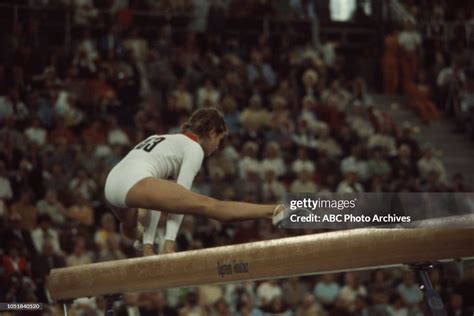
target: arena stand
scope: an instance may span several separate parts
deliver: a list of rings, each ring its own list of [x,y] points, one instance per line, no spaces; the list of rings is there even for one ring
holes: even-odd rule
[[[1,302],[46,302],[45,314],[62,314],[61,306],[50,301],[45,288],[45,278],[51,268],[127,258],[137,256],[132,246],[117,233],[117,223],[105,204],[102,189],[108,170],[135,144],[149,134],[178,132],[180,124],[195,108],[215,106],[223,111],[231,131],[221,151],[206,161],[205,170],[197,177],[193,190],[220,198],[270,203],[278,201],[284,192],[325,191],[352,192],[389,191],[469,191],[463,184],[448,181],[445,167],[429,148],[415,140],[412,129],[393,121],[388,113],[380,110],[370,96],[376,85],[355,68],[352,50],[323,36],[321,46],[313,49],[311,36],[294,36],[289,32],[271,36],[251,16],[259,11],[280,19],[287,11],[293,20],[292,29],[307,28],[309,11],[286,1],[280,3],[231,1],[229,7],[219,1],[212,4],[204,22],[191,19],[194,9],[190,1],[160,1],[158,6],[143,6],[144,1],[116,2],[107,9],[107,1],[46,1],[46,8],[12,7],[18,18],[1,33],[3,46],[0,68],[0,203],[2,261],[0,295]],[[421,294],[411,272],[400,269],[389,269],[193,288],[129,294],[117,306],[117,314],[154,315],[342,315],[421,315],[426,313]],[[274,228],[268,221],[222,224],[205,218],[186,216],[178,238],[179,251],[314,233],[314,230],[288,231]],[[474,308],[474,265],[445,264],[431,271],[433,285],[444,297],[450,315],[471,315]],[[78,315],[96,315],[104,311],[103,297],[75,300],[71,313]],[[65,38],[46,20],[65,11],[71,13],[71,35]],[[250,31],[228,34],[223,29],[232,24]],[[149,9],[149,20],[134,16],[138,9]],[[152,32],[147,21],[158,23]]]

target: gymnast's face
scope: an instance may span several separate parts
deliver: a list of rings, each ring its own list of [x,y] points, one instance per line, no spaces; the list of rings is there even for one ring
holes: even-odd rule
[[[205,152],[206,156],[209,156],[217,150],[221,142],[225,135],[225,133],[217,133],[213,130],[209,133],[209,137],[203,137],[200,142]]]

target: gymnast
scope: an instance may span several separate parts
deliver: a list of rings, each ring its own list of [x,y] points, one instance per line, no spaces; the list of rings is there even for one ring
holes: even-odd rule
[[[218,148],[221,141],[227,133],[227,128],[223,116],[216,108],[203,108],[194,112],[187,122],[183,125],[181,134],[154,135],[147,138],[134,147],[109,173],[105,185],[105,196],[113,211],[121,223],[120,227],[123,235],[128,238],[136,240],[139,236],[137,228],[138,212],[139,207],[148,210],[144,218],[143,255],[153,255],[153,246],[157,225],[162,211],[168,213],[163,253],[171,253],[175,251],[175,240],[184,215],[189,214],[203,215],[221,221],[226,222],[255,219],[273,219],[275,224],[283,215],[283,205],[265,205],[227,201],[222,201],[190,191],[193,179],[201,167],[204,156],[209,156]],[[176,179],[176,183],[166,180],[170,177]]]

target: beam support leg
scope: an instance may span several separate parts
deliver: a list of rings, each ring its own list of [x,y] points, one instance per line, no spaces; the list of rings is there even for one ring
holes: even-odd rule
[[[106,316],[114,316],[115,314],[113,306],[115,302],[121,299],[121,295],[119,294],[107,294],[109,295],[104,295],[104,298],[106,302],[105,315]]]
[[[420,285],[420,289],[424,294],[424,300],[432,315],[433,316],[448,316],[442,300],[438,292],[434,289],[429,276],[428,271],[434,267],[434,263],[418,263],[410,265],[413,270],[416,274]]]

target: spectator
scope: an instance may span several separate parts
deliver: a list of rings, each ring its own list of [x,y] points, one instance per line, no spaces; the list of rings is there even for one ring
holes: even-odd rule
[[[277,179],[277,174],[273,168],[268,168],[262,167],[263,178],[262,191],[262,197],[263,203],[274,203],[282,199],[286,191],[284,184]]]
[[[341,299],[342,304],[344,304],[349,311],[355,311],[357,298],[360,296],[365,297],[367,296],[367,291],[364,285],[359,284],[356,275],[350,272],[346,272],[344,276],[344,285],[341,289],[337,298]]]
[[[41,127],[39,119],[35,117],[32,120],[31,126],[26,129],[25,131],[25,135],[30,141],[35,143],[39,146],[43,146],[46,142],[47,137],[47,131],[43,128]]]
[[[5,279],[9,279],[14,275],[21,277],[31,275],[30,267],[25,257],[21,254],[20,245],[15,242],[11,242],[8,248],[7,254],[3,256],[2,260],[2,264],[3,276]]]
[[[366,113],[361,105],[356,105],[355,103],[354,107],[353,112],[347,119],[348,123],[350,127],[357,135],[359,139],[363,140],[367,140],[370,136],[374,134],[375,131],[373,126],[368,119]]]
[[[95,194],[97,189],[97,186],[95,182],[92,178],[88,176],[87,172],[84,170],[79,170],[76,178],[72,179],[69,185],[69,188],[74,194],[83,196],[86,200],[91,200]]]
[[[269,307],[265,309],[271,314],[277,314],[283,316],[289,316],[293,315],[292,312],[287,305],[286,305],[281,296],[276,296],[278,297],[273,298],[269,306]]]
[[[0,96],[0,123],[3,123],[6,119],[14,118],[20,122],[24,122],[27,118],[29,114],[29,110],[24,103],[20,98],[20,94],[18,90],[19,89],[11,88],[6,96]]]
[[[305,148],[309,150],[314,149],[318,147],[318,142],[316,138],[316,131],[327,127],[326,123],[319,124],[316,126],[311,127],[307,120],[302,118],[299,122],[296,132],[292,136],[292,140],[297,146]]]
[[[340,286],[335,280],[335,274],[323,274],[320,279],[316,284],[313,290],[314,295],[317,300],[327,309],[332,307],[335,301],[339,294],[340,290]]]
[[[217,300],[213,305],[212,312],[213,310],[213,315],[220,316],[230,316],[232,315],[228,304],[227,303],[224,299],[225,298],[221,298]]]
[[[273,87],[276,83],[277,78],[275,73],[270,64],[265,62],[261,53],[254,49],[250,53],[251,63],[247,67],[247,78],[250,84],[255,86],[256,91],[265,91]]]
[[[302,107],[300,117],[299,116],[300,121],[304,120],[309,125],[307,126],[313,129],[318,128],[318,124],[322,124],[318,120],[316,116],[316,114],[317,102],[315,98],[311,96],[305,96],[302,101]]]
[[[220,92],[216,89],[214,84],[211,79],[207,79],[204,81],[204,85],[197,90],[197,107],[203,107],[206,103],[210,106],[215,106],[217,105],[220,98]]]
[[[186,88],[186,86],[185,82],[179,82],[176,89],[172,93],[176,101],[174,105],[174,109],[177,113],[182,114],[189,114],[192,110],[194,106],[193,103],[193,98]]]
[[[364,158],[364,149],[362,145],[354,145],[351,150],[351,156],[347,157],[342,160],[340,170],[342,175],[351,170],[355,170],[357,174],[358,179],[364,182],[368,179],[370,175],[368,166],[368,162]]]
[[[65,90],[62,90],[58,92],[54,107],[58,119],[63,119],[66,126],[76,126],[83,122],[84,118],[84,113],[77,108],[77,99],[75,95]],[[82,62],[81,60],[77,62]]]
[[[57,192],[53,189],[48,189],[44,198],[38,202],[36,206],[38,210],[38,215],[48,215],[51,219],[55,226],[59,227],[65,223],[65,217],[68,213],[65,208],[63,204],[58,200]]]
[[[315,171],[315,165],[307,156],[307,152],[306,148],[302,147],[299,147],[297,153],[297,157],[293,162],[291,166],[291,170],[294,174],[298,174],[302,171],[306,171],[310,173],[316,172]]]
[[[107,143],[110,145],[119,145],[126,146],[130,145],[130,139],[128,135],[124,130],[124,129],[119,126],[116,118],[112,116],[108,119],[109,125],[107,139]]]
[[[258,129],[266,127],[270,122],[269,120],[270,116],[268,111],[262,107],[262,102],[261,97],[257,95],[253,95],[250,99],[249,106],[242,111],[240,115],[240,123],[243,125],[254,125]]]
[[[408,96],[408,104],[412,109],[416,111],[421,118],[424,123],[428,124],[439,119],[440,118],[440,114],[436,106],[432,100],[432,90],[428,82],[427,76],[424,72],[420,72],[417,76],[416,82],[411,83],[406,87],[406,91]]]
[[[120,241],[115,236],[111,235],[107,238],[106,242],[106,246],[100,250],[99,256],[99,260],[100,262],[104,261],[108,261],[124,259],[126,258],[125,254],[123,252],[120,247]]]
[[[405,304],[401,296],[397,294],[393,294],[390,299],[390,303],[387,307],[387,311],[390,316],[407,316],[409,315],[409,311],[405,306]]]
[[[337,188],[337,192],[340,193],[349,193],[364,192],[364,189],[362,185],[358,181],[357,169],[348,169],[344,175],[344,180],[343,180],[338,184]]]
[[[116,311],[116,315],[119,316],[142,315],[143,308],[139,306],[139,293],[125,293],[123,297],[123,305],[120,306]]]
[[[280,148],[277,142],[270,142],[265,146],[264,157],[260,165],[263,172],[270,170],[274,172],[277,177],[281,177],[285,175],[286,171],[286,167],[280,152]]]
[[[98,15],[98,12],[94,5],[93,0],[73,0],[74,16],[74,22],[79,25],[83,26],[87,26],[97,19]]]
[[[48,247],[51,247],[55,254],[59,255],[63,254],[60,245],[58,232],[55,229],[51,228],[51,218],[47,215],[42,215],[38,217],[38,227],[31,232],[32,240],[37,253],[41,253],[44,248],[44,244],[48,242]]]
[[[318,148],[319,150],[323,150],[328,154],[329,158],[334,159],[338,159],[342,154],[342,150],[340,146],[336,141],[335,139],[330,136],[330,132],[328,127],[326,126],[321,126],[319,129],[319,137]]]
[[[307,293],[303,296],[302,300],[302,304],[300,305],[295,305],[297,306],[295,314],[295,316],[310,316],[323,315],[326,313],[325,312],[321,305],[315,300],[315,296],[311,293]]]
[[[262,312],[258,307],[254,306],[254,303],[251,296],[246,292],[243,292],[239,297],[239,299],[236,305],[237,316],[243,316],[247,315],[256,316],[263,316]]]
[[[290,192],[293,193],[298,193],[309,192],[313,193],[317,192],[317,186],[311,178],[312,173],[308,170],[303,169],[298,173],[297,178],[297,179],[292,182],[290,188]]]
[[[418,172],[423,180],[427,180],[431,171],[436,171],[439,175],[440,179],[444,179],[446,174],[444,166],[442,162],[437,158],[433,156],[433,149],[430,145],[426,145],[423,151],[423,155],[417,162]]]
[[[4,254],[2,250],[7,250],[10,243],[12,243],[15,245],[19,245],[22,249],[26,250],[26,254],[30,255],[35,254],[35,250],[31,236],[30,231],[22,228],[21,216],[18,213],[10,212],[9,216],[6,220],[6,229],[3,229],[0,234],[0,254]]]
[[[2,204],[8,201],[12,198],[13,195],[11,183],[7,175],[6,166],[4,161],[0,159],[0,200]]]
[[[94,212],[92,207],[88,199],[82,194],[78,193],[75,198],[75,202],[68,208],[67,212],[67,216],[74,221],[74,224],[84,225],[88,227],[92,226],[94,222]]]
[[[111,213],[104,213],[101,218],[101,228],[96,231],[94,238],[95,243],[99,250],[105,248],[109,237],[119,240],[120,238],[119,234],[115,231],[116,227],[115,219]]]
[[[385,36],[384,42],[385,44],[385,49],[384,54],[382,60],[382,64],[384,80],[384,93],[390,95],[394,94],[398,90],[399,84],[399,69],[401,60],[399,55],[400,49],[398,42],[398,31],[393,31]]]
[[[95,145],[98,145],[106,143],[107,138],[103,122],[99,120],[95,120],[90,126],[89,128],[85,129],[82,135],[82,138],[85,143],[91,143]]]
[[[41,245],[41,249],[38,255],[33,258],[31,265],[32,269],[32,273],[35,283],[37,286],[37,291],[36,293],[40,302],[46,302],[48,301],[45,287],[46,283],[46,278],[49,274],[52,269],[57,268],[65,267],[65,262],[63,257],[59,255],[55,249],[54,240],[46,239]]]
[[[466,76],[458,60],[454,60],[451,65],[447,66],[440,70],[437,76],[436,80],[438,95],[438,103],[443,109],[449,113],[453,110],[451,107],[451,103],[448,102],[448,98],[455,88],[462,85],[466,82]]]
[[[11,212],[19,214],[22,220],[22,229],[31,230],[36,229],[37,219],[37,209],[32,203],[32,197],[31,192],[27,191],[23,191],[20,198],[18,202],[12,204],[11,208]]]
[[[92,259],[91,255],[86,249],[86,240],[83,236],[79,236],[75,239],[74,243],[73,252],[66,258],[66,262],[67,266],[73,266],[87,264],[92,263]]]
[[[371,177],[378,176],[376,177],[381,177],[383,179],[387,179],[392,171],[388,162],[384,156],[384,149],[379,147],[372,149],[372,156],[370,160],[368,161],[367,166],[369,174]]]
[[[411,272],[405,272],[402,283],[398,284],[397,291],[401,297],[403,301],[408,307],[412,307],[420,303],[423,298],[423,294],[420,290],[417,284],[416,285],[414,274]]]
[[[98,50],[103,58],[107,58],[111,56],[122,56],[124,52],[124,48],[121,41],[119,31],[119,25],[111,25],[107,30],[106,34],[99,39],[98,46]]]
[[[52,106],[51,98],[51,94],[41,93],[34,91],[30,97],[30,102],[31,106],[37,110],[35,114],[38,118],[40,122],[40,125],[50,130],[53,124],[54,118],[54,110]]]
[[[291,277],[283,282],[281,287],[283,293],[282,297],[284,305],[294,307],[302,305],[304,298],[308,291],[307,287],[305,283],[301,278],[295,277]],[[313,299],[314,301],[314,296]]]
[[[257,144],[253,142],[245,142],[242,148],[242,155],[241,153],[242,158],[239,162],[239,173],[241,178],[245,178],[248,171],[254,171],[258,172],[260,169],[260,163],[257,159]]]
[[[57,191],[59,196],[64,196],[65,192],[69,190],[65,189],[68,188],[70,179],[69,180],[69,176],[61,164],[55,163],[51,168],[44,173],[44,182],[45,186],[54,190]]]
[[[260,308],[268,308],[270,307],[273,300],[279,297],[281,298],[283,294],[282,290],[277,280],[270,280],[262,282],[258,287],[257,290],[257,297],[259,304]]]
[[[241,132],[240,123],[240,119],[236,101],[233,97],[225,97],[221,102],[221,107],[223,112],[224,118],[230,132],[233,133],[237,134]]]
[[[401,64],[403,80],[403,86],[406,90],[408,86],[414,80],[417,72],[418,66],[418,56],[421,43],[421,37],[419,33],[415,30],[415,24],[411,21],[406,21],[404,30],[399,33],[398,38],[398,42],[401,48],[401,52],[402,54],[401,59],[402,63]]]
[[[146,137],[150,134],[154,134],[155,133],[165,131],[160,129],[161,117],[157,110],[156,105],[148,101],[143,104],[141,110],[138,111],[134,118],[135,125],[142,134],[142,138]],[[175,113],[175,105],[169,104],[170,108],[169,111]],[[174,98],[174,96],[170,96],[169,99]]]
[[[460,89],[459,94],[459,103],[455,102],[454,107],[454,112],[456,120],[459,124],[462,131],[466,129],[471,131],[471,137],[474,137],[474,130],[469,126],[473,126],[472,121],[474,114],[474,80],[470,79],[472,80],[467,81],[465,85]]]
[[[372,277],[368,286],[368,292],[371,299],[375,302],[383,302],[384,298],[388,298],[391,296],[392,292],[393,285],[391,284],[391,280],[388,276],[386,271],[381,269],[373,271]]]
[[[193,292],[189,292],[186,296],[186,299],[185,304],[179,311],[179,315],[205,315],[205,311],[204,307],[198,304],[199,300],[197,293]]]

